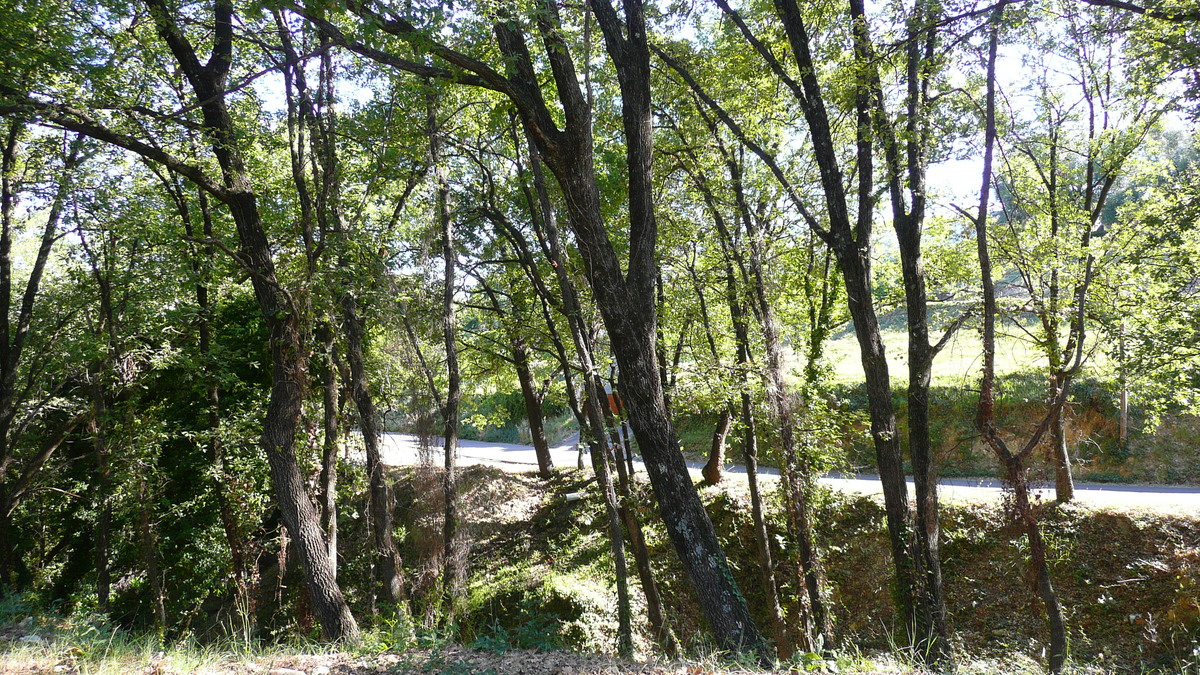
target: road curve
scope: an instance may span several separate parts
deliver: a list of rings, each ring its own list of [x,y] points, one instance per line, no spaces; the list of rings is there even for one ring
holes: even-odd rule
[[[1145,510],[1163,513],[1200,516],[1200,488],[1190,486],[1089,483],[1076,482],[1076,501],[1087,506]],[[537,463],[533,448],[525,445],[470,441],[459,441],[458,461],[460,465],[487,465],[514,472],[536,471]],[[944,501],[957,502],[996,501],[1002,497],[1003,490],[998,480],[975,478],[943,478],[938,481],[939,498]],[[384,463],[393,466],[420,464],[420,445],[415,435],[383,434],[382,457]],[[851,494],[882,494],[882,488],[877,475],[827,475],[820,480],[834,489]],[[554,466],[576,468],[580,459],[575,438],[550,449]],[[1053,486],[1035,486],[1034,493],[1036,499],[1053,500]],[[434,439],[431,460],[440,465],[441,439]],[[728,465],[725,471],[733,477],[746,473],[743,466]],[[777,473],[774,469],[765,469],[761,472],[767,480],[774,478]],[[689,466],[697,477],[702,464],[689,461]],[[645,471],[639,460],[634,466],[640,471]],[[584,456],[584,466],[590,467],[590,462]],[[912,492],[912,482],[910,478],[910,496]]]

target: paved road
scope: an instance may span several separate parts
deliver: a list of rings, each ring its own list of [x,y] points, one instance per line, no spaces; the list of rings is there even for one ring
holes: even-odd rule
[[[1200,515],[1200,488],[1183,486],[1129,485],[1090,483],[1076,483],[1076,492],[1079,502],[1088,506],[1134,508]],[[515,472],[534,471],[538,467],[532,446],[460,440],[459,465],[488,465]],[[993,479],[942,478],[939,482],[939,497],[946,501],[990,501],[999,499],[1002,494],[1000,483]],[[384,463],[395,466],[416,464],[420,462],[419,445],[415,436],[400,434],[384,434],[382,455]],[[855,494],[881,494],[882,488],[877,476],[869,475],[831,476],[822,477],[823,482],[840,491]],[[551,449],[552,461],[556,467],[576,467],[579,457],[574,438]],[[1053,485],[1035,488],[1035,495],[1046,500],[1053,500]],[[730,475],[745,474],[744,467],[730,464],[726,470]],[[689,461],[689,466],[698,477],[702,463]],[[777,471],[765,468],[762,472],[767,480],[776,477]],[[434,463],[440,463],[440,444],[433,448]],[[639,471],[645,471],[639,460],[634,467]],[[590,461],[585,457],[584,465],[590,467]]]

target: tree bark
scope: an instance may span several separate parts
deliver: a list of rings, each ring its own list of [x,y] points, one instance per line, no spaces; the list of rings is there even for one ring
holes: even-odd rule
[[[620,436],[616,415],[605,413],[605,421],[611,430],[609,436],[614,451],[618,478],[617,482],[620,515],[634,555],[635,564],[646,602],[647,617],[655,640],[671,659],[679,655],[679,645],[673,630],[663,611],[661,599],[651,564],[648,550],[632,496],[632,474],[626,462],[629,449]]]
[[[375,559],[375,576],[384,601],[394,606],[402,613],[407,613],[407,599],[403,577],[403,566],[394,538],[394,518],[395,500],[381,456],[379,418],[369,386],[364,361],[364,322],[358,310],[357,297],[348,291],[342,294],[341,300],[344,328],[347,341],[347,358],[350,374],[351,394],[357,409],[364,442],[370,498],[369,503]]]
[[[1064,418],[1065,405],[1055,411],[1051,426],[1050,438],[1051,444],[1051,457],[1055,472],[1055,493],[1057,502],[1064,503],[1072,501],[1075,496],[1075,492]],[[1061,373],[1056,373],[1053,378],[1051,397],[1066,385],[1065,379]]]
[[[166,628],[167,624],[165,606],[165,591],[157,560],[158,552],[157,540],[150,521],[150,506],[146,489],[146,482],[144,477],[139,480],[139,498],[140,504],[137,518],[143,567],[151,587],[151,600],[156,630],[161,634]]]
[[[708,459],[701,472],[705,483],[709,485],[716,485],[722,480],[724,469],[726,439],[732,426],[732,416],[730,408],[726,407],[721,410],[716,427],[714,431]]]
[[[539,468],[539,475],[543,478],[550,478],[554,469],[544,425],[544,414],[541,398],[537,392],[530,367],[528,349],[520,338],[514,338],[512,351],[513,362],[521,389],[532,441]]]
[[[321,373],[323,424],[323,435],[321,469],[319,480],[319,496],[321,527],[326,537],[327,550],[333,572],[336,578],[338,563],[337,544],[338,540],[336,488],[337,484],[337,457],[340,434],[339,378],[335,360],[335,341],[332,328],[326,320],[318,325],[316,336],[321,347]]]
[[[720,231],[725,266],[726,300],[734,329],[738,366],[741,371],[741,413],[743,428],[742,453],[746,466],[760,578],[766,594],[775,642],[781,658],[787,658],[793,652],[793,646],[787,635],[787,628],[780,600],[770,537],[768,532],[762,494],[758,478],[758,435],[750,382],[752,363],[748,319],[745,305],[738,292],[735,270],[735,244],[713,199],[709,196],[708,203]],[[804,635],[811,635],[810,627],[806,627]]]
[[[327,639],[355,642],[359,639],[359,629],[337,584],[318,516],[301,478],[294,445],[297,426],[303,402],[308,362],[302,339],[302,319],[293,299],[276,278],[272,250],[259,214],[256,195],[241,152],[240,140],[226,103],[226,84],[231,63],[234,14],[230,0],[214,0],[214,46],[208,63],[203,65],[163,0],[145,0],[160,35],[169,48],[192,89],[202,113],[203,125],[223,175],[223,187],[214,194],[227,204],[237,228],[240,245],[238,260],[250,273],[255,296],[267,326],[270,339],[272,385],[261,440],[284,524],[294,536],[315,611]]]
[[[593,429],[593,438],[589,444],[593,469],[604,498],[613,555],[618,599],[618,654],[625,658],[631,658],[633,653],[632,628],[632,614],[629,594],[627,564],[624,544],[625,532],[622,525],[620,510],[609,466],[609,449],[606,438],[603,408],[603,390],[590,355],[585,356],[585,407]]]
[[[545,180],[536,144],[527,136],[530,147],[530,167],[537,196],[537,204],[531,199],[529,205],[534,225],[538,229],[544,252],[555,271],[561,298],[561,308],[566,317],[582,372],[584,394],[582,402],[578,402],[573,390],[569,390],[569,397],[580,425],[580,443],[588,446],[594,471],[605,501],[618,595],[618,653],[632,654],[632,614],[629,597],[621,512],[612,483],[604,443],[606,435],[601,397],[603,392],[594,362],[594,347],[584,322],[577,289],[565,266],[566,261],[554,209]],[[652,604],[649,594],[658,592],[651,577],[643,577],[643,589],[647,596],[648,605]],[[558,349],[565,373],[571,370],[560,342]],[[640,527],[636,534],[631,530],[630,538],[640,537]],[[642,561],[638,560],[639,573],[643,572]],[[647,554],[645,571],[649,571]],[[553,323],[547,314],[548,326]]]
[[[436,217],[440,233],[444,275],[442,306],[443,339],[446,357],[447,383],[446,396],[442,405],[444,455],[443,492],[444,496],[443,531],[443,597],[445,604],[444,625],[453,626],[460,594],[464,560],[460,560],[459,533],[459,512],[456,463],[459,427],[459,411],[461,395],[461,379],[458,362],[457,335],[457,322],[454,303],[456,284],[456,254],[454,225],[449,208],[449,189],[441,156],[443,139],[437,118],[437,103],[435,95],[430,93],[427,100],[427,127],[430,137],[430,163],[434,172],[436,187]]]

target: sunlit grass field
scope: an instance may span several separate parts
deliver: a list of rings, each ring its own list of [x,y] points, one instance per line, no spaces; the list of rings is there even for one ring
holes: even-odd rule
[[[973,316],[958,329],[945,348],[934,360],[932,382],[934,386],[958,388],[976,387],[982,371],[982,341],[978,316]],[[999,323],[996,350],[996,373],[998,377],[1025,372],[1045,372],[1047,359],[1034,340],[1039,331],[1035,317],[1022,317],[1020,325],[1008,318]],[[834,333],[825,351],[833,371],[832,385],[854,385],[864,380],[859,347],[852,325],[847,324]],[[904,309],[894,309],[881,314],[879,318],[893,386],[906,386],[908,369],[906,315]],[[930,328],[931,342],[937,342],[945,331],[966,308],[966,303],[947,302],[930,305]],[[1104,371],[1108,364],[1105,353],[1097,348],[1094,334],[1088,341],[1087,369],[1094,373]]]

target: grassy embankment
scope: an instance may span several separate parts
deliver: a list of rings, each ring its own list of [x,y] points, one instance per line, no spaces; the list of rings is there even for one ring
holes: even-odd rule
[[[87,620],[42,618],[18,627],[22,609],[8,609],[0,619],[0,671],[26,673],[34,667],[63,666],[59,672],[110,673],[260,672],[277,666],[303,669],[309,675],[325,664],[335,672],[490,673],[545,672],[551,661],[559,672],[747,672],[719,662],[705,636],[701,621],[642,483],[638,500],[670,619],[691,655],[690,665],[645,666],[562,652],[612,652],[615,628],[611,562],[603,532],[603,504],[593,485],[582,472],[563,472],[548,482],[474,466],[463,473],[469,553],[467,594],[456,634],[418,631],[418,639],[385,620],[370,624],[364,649],[333,652],[302,642],[270,647],[250,639],[200,645],[186,639],[166,646],[156,637],[138,638]],[[1045,505],[1040,509],[1051,551],[1052,575],[1068,616],[1073,672],[1182,672],[1196,665],[1200,623],[1200,520],[1148,513],[1121,513]],[[1045,631],[1026,581],[1023,536],[1009,525],[999,505],[947,505],[943,511],[943,559],[951,621],[961,672],[1037,673]],[[886,533],[881,506],[871,498],[823,495],[817,506],[818,538],[823,547],[841,644],[832,660],[800,655],[787,668],[833,666],[847,672],[911,672],[912,664],[892,651],[899,632],[889,598]],[[398,506],[414,609],[421,617],[435,586],[421,586],[426,572],[439,566],[436,516],[439,482],[429,469],[398,470]],[[761,625],[766,625],[743,484],[731,483],[702,493],[738,579]],[[778,502],[771,499],[770,522],[780,564],[778,572],[789,625],[798,625],[795,569]],[[651,650],[643,630],[636,641],[644,655]],[[43,644],[19,640],[29,634],[44,636]],[[568,501],[568,493],[583,492],[583,500]]]

